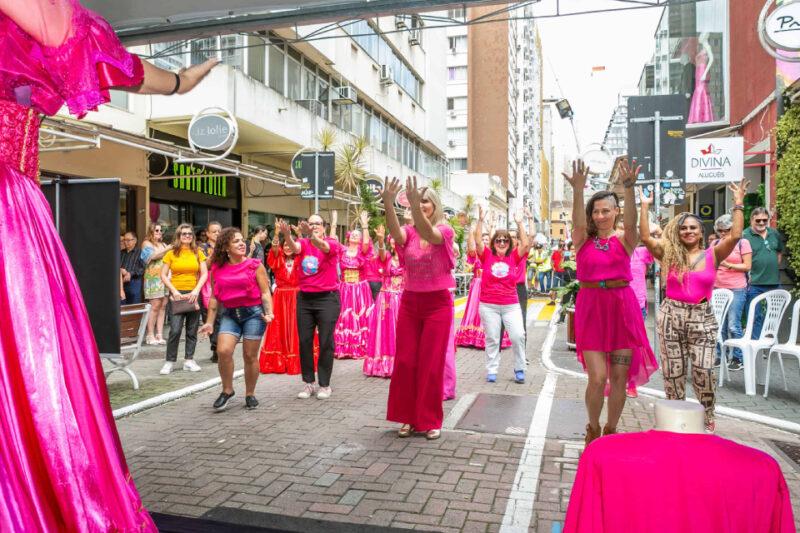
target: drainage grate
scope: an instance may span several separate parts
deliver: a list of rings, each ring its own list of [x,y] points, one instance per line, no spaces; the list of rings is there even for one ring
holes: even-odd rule
[[[791,443],[785,441],[768,439],[767,441],[770,445],[781,453],[786,459],[792,463],[794,468],[798,471],[800,471],[800,445]]]
[[[523,436],[527,434],[536,404],[537,396],[504,395],[479,393],[468,410],[458,423],[456,429],[498,434],[519,435]]]

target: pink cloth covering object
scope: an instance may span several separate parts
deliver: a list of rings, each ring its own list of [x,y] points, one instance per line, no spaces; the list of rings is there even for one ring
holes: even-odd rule
[[[406,242],[402,245],[395,245],[404,268],[405,284],[405,291],[418,292],[438,291],[444,289],[450,289],[455,287],[455,280],[452,271],[455,265],[455,253],[453,245],[454,231],[448,224],[441,224],[437,226],[443,237],[443,242],[438,245],[427,243],[423,246],[417,230],[412,225],[406,225],[402,228],[406,236]]]
[[[697,304],[703,299],[710,301],[712,296],[716,275],[715,259],[713,247],[705,250],[705,264],[703,270],[687,272],[680,278],[674,270],[670,270],[667,276],[666,285],[666,297],[673,300],[691,304]]]
[[[467,263],[473,265],[473,278],[470,283],[467,299],[465,306],[465,310],[455,334],[455,342],[457,346],[472,347],[480,349],[485,349],[485,333],[481,324],[479,310],[481,291],[482,266],[480,260],[473,256],[468,256]],[[504,332],[501,342],[501,348],[507,348],[511,346],[511,342],[507,332]]]
[[[157,531],[140,499],[127,466],[111,410],[102,367],[82,296],[46,201],[37,184],[39,113],[53,114],[66,102],[71,112],[79,116],[109,99],[106,88],[113,85],[139,85],[143,78],[142,63],[123,48],[107,23],[75,2],[54,0],[5,2],[0,17],[0,218],[0,241],[8,253],[0,254],[0,310],[4,317],[0,341],[0,531]]]
[[[644,308],[647,304],[647,292],[646,277],[648,265],[653,264],[654,259],[645,246],[640,246],[635,248],[631,256],[631,267],[632,279],[630,284],[636,296],[640,308]]]
[[[367,349],[363,367],[363,373],[368,376],[374,376],[387,378],[391,377],[394,365],[397,338],[396,333],[397,321],[403,286],[403,268],[393,262],[387,253],[386,261],[381,262],[375,257],[376,264],[375,269],[382,277],[382,287],[376,299],[369,318]]]
[[[747,287],[747,277],[745,272],[737,271],[720,265],[717,270],[715,284],[715,288],[743,289]],[[730,255],[725,260],[727,263],[740,265],[744,263],[743,257],[747,255],[752,255],[752,248],[750,242],[745,238],[741,238]]]
[[[582,454],[570,497],[564,533],[606,533],[629,532],[670,533],[795,533],[795,528],[789,491],[778,463],[766,453],[713,435],[675,433],[651,430],[646,432],[605,436],[592,442]]]
[[[334,357],[360,359],[364,358],[367,353],[368,330],[371,311],[373,307],[372,294],[368,283],[364,278],[365,257],[362,253],[360,247],[354,256],[349,255],[348,248],[343,247],[339,258],[343,279],[339,285],[341,308],[334,332],[334,338],[335,344]],[[359,281],[347,281],[351,276]]]
[[[578,292],[575,309],[576,344],[577,358],[585,368],[584,351],[609,353],[616,350],[630,349],[633,353],[628,375],[629,384],[642,385],[648,381],[651,374],[657,370],[658,364],[648,339],[639,305],[632,288],[628,286],[617,288],[581,288]],[[581,282],[599,282],[605,280],[632,280],[629,256],[621,241],[614,235],[607,240],[595,240],[590,238],[583,244],[577,254],[577,276]]]
[[[216,263],[212,265],[211,270],[213,282],[213,290],[215,298],[226,308],[230,308],[261,305],[261,292],[256,279],[256,272],[261,263],[258,259],[251,258],[245,260],[238,264],[226,264],[220,268]]]
[[[300,290],[304,292],[319,292],[332,291],[339,288],[337,265],[342,247],[336,239],[326,237],[325,239],[330,249],[326,255],[311,243],[310,239],[304,238],[299,239],[301,250],[297,257],[300,265],[299,279],[300,283]]]
[[[503,305],[519,304],[516,288],[516,281],[520,264],[524,264],[525,258],[520,258],[517,249],[513,249],[509,255],[503,257],[494,254],[489,247],[484,247],[483,254],[481,258],[482,270],[480,301],[484,303]]]

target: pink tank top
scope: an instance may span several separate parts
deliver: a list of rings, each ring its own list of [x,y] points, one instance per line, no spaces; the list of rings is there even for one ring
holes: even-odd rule
[[[251,258],[237,264],[227,263],[221,267],[216,264],[212,265],[211,270],[215,297],[224,307],[231,308],[261,305],[261,293],[256,278],[256,272],[260,264],[259,259]]]
[[[577,267],[576,272],[578,281],[593,282],[616,280],[632,281],[632,275],[630,265],[630,256],[622,243],[615,234],[608,239],[588,238],[581,247],[577,254]]]
[[[705,266],[703,270],[699,271],[693,271],[685,273],[680,281],[675,270],[671,269],[667,277],[666,288],[666,297],[670,299],[691,304],[696,304],[705,299],[710,302],[716,277],[716,270],[713,247],[705,250]]]
[[[443,242],[438,245],[429,244],[423,247],[416,229],[409,225],[403,226],[406,236],[406,240],[403,246],[397,245],[397,251],[404,269],[405,283],[405,290],[412,292],[422,292],[442,290],[455,287],[455,279],[452,271],[455,265],[455,252],[453,248],[454,230],[447,224],[441,224],[437,226],[443,237]]]

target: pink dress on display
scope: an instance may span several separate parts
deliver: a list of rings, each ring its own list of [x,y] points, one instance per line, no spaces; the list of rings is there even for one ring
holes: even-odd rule
[[[370,317],[368,333],[367,351],[363,367],[363,373],[368,376],[374,376],[387,378],[391,377],[394,365],[396,346],[396,329],[398,314],[403,287],[403,269],[399,264],[395,264],[387,253],[386,260],[381,262],[378,257],[374,258],[375,264],[374,269],[382,278],[382,287],[375,301]]]
[[[80,291],[46,201],[38,185],[38,146],[40,114],[53,115],[66,103],[70,112],[79,117],[109,100],[108,87],[141,84],[144,77],[141,61],[123,48],[108,23],[73,0],[30,0],[6,3],[0,14],[0,220],[0,241],[6,253],[0,253],[0,307],[4,318],[0,329],[0,531],[157,531],[136,490],[124,456],[110,405],[101,362]]]
[[[695,79],[695,88],[692,96],[687,123],[706,123],[714,121],[713,108],[709,90],[709,78],[703,79],[708,63],[708,57],[706,53],[702,51],[696,56]]]
[[[368,337],[369,317],[373,302],[369,285],[365,278],[366,266],[366,258],[361,251],[359,245],[359,249],[355,256],[350,255],[348,247],[343,247],[340,256],[340,265],[342,276],[339,288],[341,305],[340,315],[334,331],[334,340],[335,344],[334,357],[338,359],[348,358],[361,359],[365,357],[367,353],[366,347]]]
[[[480,259],[473,255],[468,255],[467,260],[467,264],[472,266],[473,270],[473,277],[470,283],[464,314],[461,319],[460,324],[455,334],[455,342],[457,346],[472,347],[480,349],[485,349],[485,334],[480,321],[479,309],[481,288],[482,267]],[[501,348],[507,348],[511,346],[511,342],[507,332],[504,332],[501,342]]]
[[[629,286],[616,288],[592,288],[582,287],[578,292],[575,309],[576,347],[578,361],[586,368],[583,351],[609,352],[628,349],[632,350],[632,358],[627,381],[637,386],[647,383],[651,374],[657,370],[658,364],[648,340],[640,307],[633,289]],[[632,280],[629,256],[624,246],[617,236],[613,235],[607,240],[588,238],[577,253],[577,270],[578,280],[584,282],[597,282],[613,280]]]

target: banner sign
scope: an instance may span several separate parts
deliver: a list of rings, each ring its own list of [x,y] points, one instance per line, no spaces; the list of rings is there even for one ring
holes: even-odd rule
[[[724,137],[720,138],[686,139],[686,183],[726,183],[741,180],[744,173],[744,146],[742,137]]]

